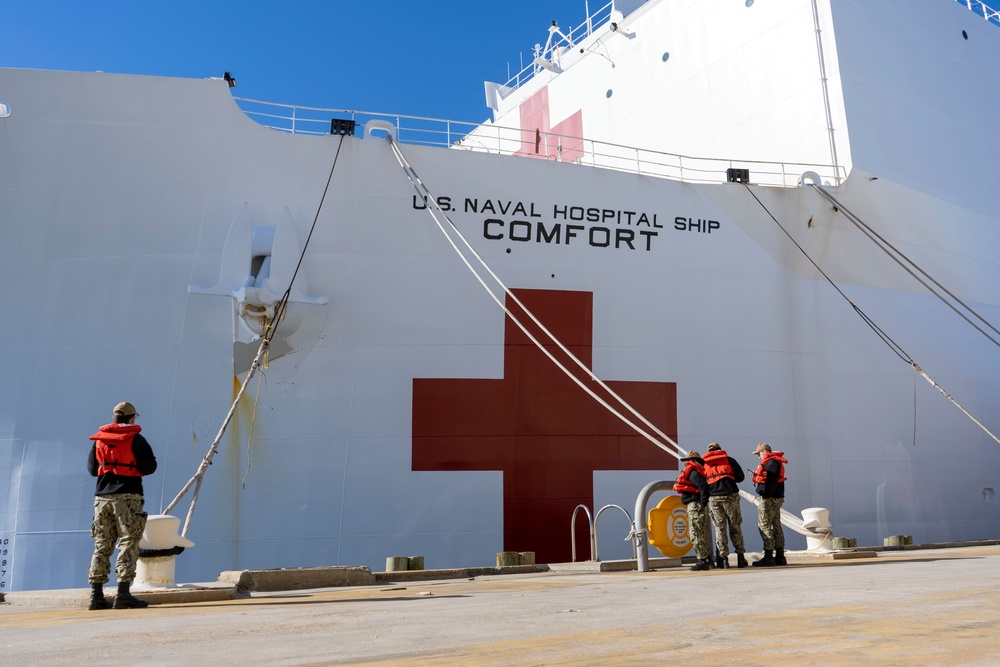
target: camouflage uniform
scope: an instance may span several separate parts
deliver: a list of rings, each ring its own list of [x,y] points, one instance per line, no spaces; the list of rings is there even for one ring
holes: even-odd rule
[[[716,531],[716,546],[719,556],[725,559],[729,554],[727,534],[726,530],[727,524],[735,552],[741,554],[745,552],[745,546],[741,528],[742,518],[740,504],[740,497],[737,492],[729,495],[717,496],[711,496],[709,500],[709,509]]]
[[[767,551],[784,550],[785,543],[783,530],[780,520],[780,511],[783,504],[784,498],[760,498],[758,518],[758,528],[763,541],[763,548]]]
[[[119,582],[131,582],[135,579],[139,545],[147,520],[147,514],[144,510],[144,499],[142,495],[131,493],[95,496],[95,512],[91,530],[95,543],[95,549],[89,571],[89,584],[103,584],[108,581],[110,570],[110,557],[117,541],[119,548],[119,555],[116,567],[116,577]]]
[[[708,515],[707,508],[703,507],[698,500],[686,504],[687,513],[689,520],[691,537],[697,559],[702,560],[710,557],[710,550],[708,542]]]

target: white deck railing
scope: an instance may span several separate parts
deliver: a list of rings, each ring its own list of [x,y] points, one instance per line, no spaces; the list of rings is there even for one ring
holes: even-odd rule
[[[508,81],[503,85],[507,88],[515,89],[527,82],[540,71],[541,67],[535,63],[534,59],[539,57],[550,62],[558,62],[562,53],[571,48],[591,35],[597,29],[610,21],[613,9],[613,2],[609,2],[604,6],[587,16],[585,22],[575,27],[571,27],[566,31],[550,32],[550,37],[545,46],[536,45],[531,54],[531,62],[527,65],[522,64],[522,69],[512,76],[508,74]],[[585,8],[589,13],[589,2],[585,0]]]
[[[565,31],[550,33],[552,37],[544,47],[537,46],[532,50],[531,61],[527,66],[520,62],[522,69],[513,75],[508,74],[508,81],[504,84],[506,88],[515,89],[531,79],[542,68],[533,61],[537,57],[557,63],[561,53],[577,44],[588,37],[601,27],[610,21],[613,9],[613,2],[608,3],[593,13],[589,15],[589,0],[584,0],[585,10],[588,15],[584,23]],[[991,23],[1000,25],[1000,11],[994,9],[980,0],[956,0]]]
[[[357,126],[356,135],[361,136],[364,124],[371,120],[387,121],[393,125],[395,139],[403,144],[444,147],[453,149],[563,162],[699,183],[719,183],[727,181],[727,170],[731,168],[750,169],[750,182],[762,185],[794,187],[806,170],[816,172],[825,183],[838,184],[846,177],[846,168],[820,164],[695,157],[539,131],[405,115],[277,104],[237,97],[236,101],[250,118],[269,128],[294,134],[324,135],[329,133],[333,118],[354,120]]]
[[[1000,11],[995,10],[978,0],[958,0],[959,3],[965,5],[968,9],[981,16],[988,21],[995,24],[1000,25]]]
[[[234,98],[248,116],[265,126],[290,133],[320,135],[329,133],[331,117],[353,119],[359,128],[372,119],[388,121],[394,126],[396,139],[402,143],[431,146],[568,162],[692,182],[725,182],[728,168],[745,168],[750,170],[750,181],[756,184],[782,186],[796,186],[803,171],[815,171],[825,183],[840,184],[846,177],[846,168],[827,165],[693,157],[556,134],[422,117],[384,113],[278,104],[243,98]],[[589,2],[584,0],[588,15],[584,23],[567,31],[552,29],[546,46],[535,49],[531,63],[509,78],[505,87],[518,88],[539,72],[534,57],[550,61],[558,60],[560,53],[584,40],[611,20],[614,3],[610,2],[589,15]],[[956,0],[991,23],[1000,25],[1000,13],[980,0]]]

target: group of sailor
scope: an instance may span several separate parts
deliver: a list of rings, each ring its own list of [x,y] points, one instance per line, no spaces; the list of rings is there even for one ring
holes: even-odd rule
[[[741,527],[742,519],[738,484],[745,479],[743,468],[716,442],[711,442],[703,458],[697,451],[691,450],[680,460],[686,462],[673,487],[680,495],[687,511],[696,559],[691,571],[701,571],[715,568],[729,568],[729,537],[737,557],[737,568],[750,566],[745,557],[745,545]],[[779,566],[788,565],[784,553],[784,535],[780,520],[780,513],[784,498],[784,466],[787,462],[782,452],[774,452],[768,443],[759,443],[753,453],[761,459],[751,478],[760,497],[758,524],[764,547],[764,556],[752,563],[755,567]],[[714,560],[709,548],[708,521],[709,514],[715,527],[716,545]]]

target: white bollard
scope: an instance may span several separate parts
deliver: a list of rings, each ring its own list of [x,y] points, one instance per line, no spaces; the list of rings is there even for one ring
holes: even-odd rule
[[[811,535],[806,535],[807,551],[830,551],[833,537],[832,527],[829,520],[829,510],[825,508],[807,508],[802,511],[803,527],[811,531]]]
[[[135,590],[149,590],[159,588],[172,588],[176,586],[175,579],[176,553],[168,556],[140,557],[137,562],[136,569],[136,578],[133,584]]]
[[[168,515],[152,515],[147,518],[147,522],[140,545],[140,552],[160,552],[173,550],[177,547],[193,547],[196,543],[178,534],[181,519]],[[133,590],[150,590],[160,588],[172,588],[176,586],[175,579],[176,553],[171,553],[164,555],[140,555],[137,563],[136,578],[133,584]]]

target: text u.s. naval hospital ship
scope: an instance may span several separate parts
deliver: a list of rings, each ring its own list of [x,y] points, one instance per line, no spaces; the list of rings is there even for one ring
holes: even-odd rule
[[[631,507],[644,484],[675,476],[677,447],[700,450],[716,440],[747,468],[756,442],[766,441],[789,458],[786,510],[827,507],[836,532],[868,545],[901,533],[924,543],[1000,536],[1000,348],[1000,227],[994,122],[1000,115],[1000,34],[992,8],[962,0],[624,0],[601,8],[574,30],[554,24],[524,72],[485,89],[494,118],[480,126],[287,107],[237,99],[225,81],[0,69],[0,277],[4,334],[0,340],[0,556],[4,590],[84,586],[90,554],[93,480],[84,470],[90,435],[119,400],[132,401],[159,460],[159,471],[145,480],[147,510],[184,516],[186,504],[169,505],[192,476],[236,401],[186,534],[196,544],[177,558],[177,580],[206,581],[229,569],[382,564],[388,555],[421,554],[430,568],[489,564],[499,551],[534,551],[539,563],[570,560],[570,518],[576,505]],[[631,556],[624,516],[600,519],[601,558]],[[755,510],[745,503],[744,531],[756,549]],[[256,369],[262,334],[270,340],[267,365]],[[789,549],[805,547],[789,532]]]

